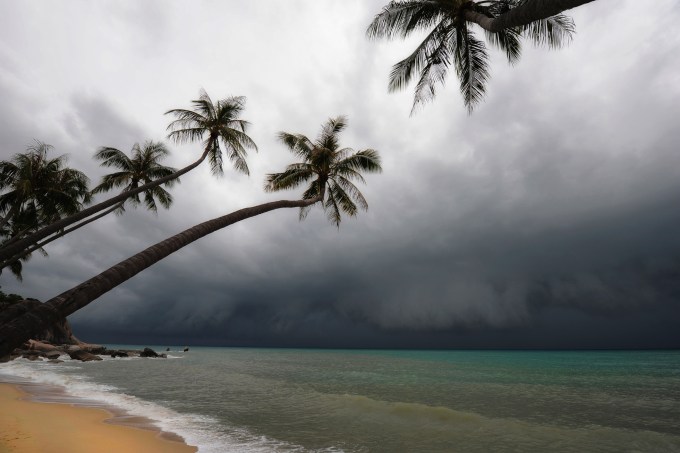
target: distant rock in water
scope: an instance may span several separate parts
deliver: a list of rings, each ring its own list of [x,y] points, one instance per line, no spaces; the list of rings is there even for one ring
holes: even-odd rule
[[[146,347],[148,348],[144,348],[144,350],[140,352],[139,356],[141,357],[145,357],[158,358],[159,356],[155,351],[150,348]]]
[[[185,347],[183,350],[183,352],[188,352],[189,351],[189,347]]]
[[[98,356],[88,352],[82,349],[74,349],[68,352],[71,359],[78,360],[85,362],[92,361],[100,361],[103,359]]]
[[[169,352],[170,350],[169,346],[167,349],[166,347],[166,352]]]

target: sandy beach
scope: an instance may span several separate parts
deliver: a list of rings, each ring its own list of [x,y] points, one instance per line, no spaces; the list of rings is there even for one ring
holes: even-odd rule
[[[196,452],[197,448],[182,443],[164,439],[157,432],[113,424],[104,422],[112,415],[103,409],[79,407],[63,404],[33,402],[26,399],[28,395],[16,386],[9,384],[0,384],[0,452],[35,453],[61,453],[67,451],[73,453],[117,453],[121,452],[172,453],[185,453]]]

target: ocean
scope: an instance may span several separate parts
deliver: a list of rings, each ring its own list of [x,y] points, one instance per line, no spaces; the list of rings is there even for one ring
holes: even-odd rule
[[[119,358],[87,363],[69,361],[59,364],[18,360],[0,365],[0,381],[31,383],[38,399],[68,401],[112,407],[129,415],[150,418],[159,429],[178,434],[202,452],[642,452],[680,452],[680,351],[464,351],[193,348],[186,353],[172,346],[168,359]]]

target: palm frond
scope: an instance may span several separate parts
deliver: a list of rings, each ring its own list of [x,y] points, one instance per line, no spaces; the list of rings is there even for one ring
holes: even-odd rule
[[[358,210],[356,205],[350,196],[340,185],[334,183],[329,185],[329,194],[331,195],[342,212],[351,217],[356,217]]]
[[[309,164],[302,163],[289,165],[284,172],[269,174],[266,176],[265,191],[270,192],[294,188],[305,182],[309,181],[315,174]]]
[[[510,64],[514,64],[520,59],[521,53],[521,44],[519,39],[521,36],[521,32],[517,29],[504,29],[497,33],[491,33],[485,30],[485,36],[490,44],[504,51]]]
[[[559,14],[549,18],[533,22],[519,29],[519,32],[534,42],[534,44],[539,46],[546,45],[552,49],[560,48],[570,42],[575,32],[575,25],[572,18],[564,14]]]
[[[333,179],[339,187],[342,188],[345,193],[365,211],[368,210],[368,204],[364,196],[352,182],[342,176],[338,176]]]
[[[335,118],[331,118],[323,125],[317,141],[318,145],[323,148],[333,151],[338,148],[338,139],[337,135],[347,126],[347,118],[342,115]]]
[[[388,89],[391,92],[398,91],[404,88],[409,84],[416,74],[420,72],[430,63],[447,65],[450,64],[449,52],[446,42],[450,33],[450,27],[448,23],[442,22],[433,29],[425,38],[412,54],[397,63],[393,66],[389,76]]]
[[[339,228],[341,220],[341,216],[340,209],[337,202],[335,198],[332,190],[327,190],[327,195],[326,199],[323,203],[324,210],[326,213],[328,220]]]
[[[100,165],[106,167],[115,167],[127,170],[129,170],[132,166],[130,158],[124,153],[116,148],[108,147],[100,147],[94,155],[94,158],[101,161]]]
[[[362,150],[354,154],[343,159],[336,164],[337,168],[348,168],[357,171],[363,171],[371,173],[378,173],[382,172],[381,159],[378,152],[372,149],[365,149],[367,150]]]
[[[486,83],[489,77],[488,66],[488,55],[484,43],[476,39],[474,35],[464,26],[457,29],[455,61],[457,74],[460,81],[460,90],[463,95],[464,103],[467,107],[468,113],[471,113],[475,105],[481,101],[486,91]]]
[[[369,39],[384,38],[392,39],[396,36],[407,37],[410,33],[414,31],[428,28],[440,21],[445,14],[436,2],[425,2],[421,0],[408,0],[406,1],[391,1],[374,19],[367,29],[366,34]]]
[[[314,145],[309,138],[301,134],[293,134],[285,132],[278,132],[278,139],[283,143],[295,154],[299,157],[306,160],[310,160],[314,147]]]
[[[100,184],[93,188],[91,192],[94,194],[98,194],[112,190],[113,188],[122,187],[129,183],[130,176],[129,172],[123,171],[104,175],[102,178]]]

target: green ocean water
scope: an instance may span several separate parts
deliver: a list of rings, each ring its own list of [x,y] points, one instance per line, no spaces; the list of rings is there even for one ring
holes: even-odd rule
[[[66,362],[59,365],[16,363],[0,371],[68,387],[77,396],[103,401],[158,420],[162,428],[177,432],[204,451],[279,451],[414,452],[680,452],[680,351],[391,351],[193,348],[185,354],[174,348],[170,360],[118,359],[95,363]]]

